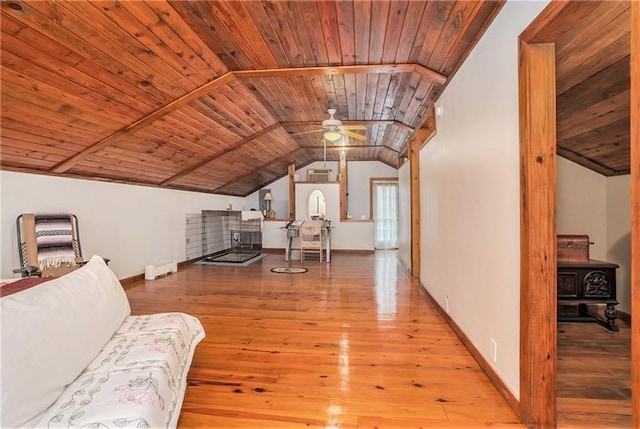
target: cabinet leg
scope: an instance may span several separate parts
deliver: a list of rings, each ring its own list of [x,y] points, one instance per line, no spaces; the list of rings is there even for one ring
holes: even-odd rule
[[[607,320],[607,325],[610,330],[617,332],[619,331],[619,328],[616,323],[617,315],[618,317],[617,311],[615,308],[615,304],[607,304],[605,311],[605,316]]]
[[[592,316],[588,309],[587,304],[583,303],[580,303],[578,306],[578,314],[583,317],[585,316],[592,317]]]

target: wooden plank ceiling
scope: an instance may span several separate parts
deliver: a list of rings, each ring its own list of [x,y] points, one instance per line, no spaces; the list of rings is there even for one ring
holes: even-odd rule
[[[438,1],[77,1],[1,1],[1,56],[2,68],[1,167],[8,170],[86,178],[244,196],[285,175],[290,164],[300,167],[325,157],[320,126],[330,107],[337,110],[336,117],[346,124],[364,124],[366,141],[348,140],[347,160],[378,160],[395,167],[399,156],[427,111],[502,6],[502,2]],[[337,160],[340,148],[330,145],[325,154],[328,160]]]
[[[601,1],[597,2],[574,2],[572,15],[577,23],[556,39],[557,120],[557,153],[564,157],[606,176],[629,174],[630,166],[630,1]]]
[[[247,195],[286,174],[290,163],[298,168],[324,158],[338,160],[340,147],[323,147],[321,124],[332,107],[343,124],[364,125],[366,141],[346,140],[347,160],[378,160],[395,167],[410,138],[421,125],[426,113],[502,6],[501,1],[165,1],[8,1],[1,1],[1,112],[0,169],[86,178],[240,196]],[[620,31],[616,3],[602,9],[601,25],[611,18],[605,43],[598,43],[598,57],[605,56],[608,69],[578,77],[569,68],[594,62],[590,56],[574,54],[591,47],[597,22],[565,35],[566,50],[558,49],[559,83],[565,90],[558,98],[559,146],[607,169],[600,172],[613,175],[625,170],[624,159],[608,160],[613,157],[585,133],[615,135],[617,145],[624,145],[623,116],[618,116],[619,128],[585,118],[597,114],[613,98],[605,94],[600,105],[586,113],[576,100],[590,97],[593,82],[621,95],[626,90],[608,81],[624,58],[606,54],[613,47],[628,43],[628,29]],[[586,124],[598,122],[598,128],[585,130]],[[578,110],[583,115],[579,121],[572,114]]]

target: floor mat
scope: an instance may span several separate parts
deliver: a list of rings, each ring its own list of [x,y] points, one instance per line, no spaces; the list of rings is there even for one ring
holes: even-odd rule
[[[258,253],[229,253],[215,257],[211,257],[195,262],[195,264],[203,265],[236,266],[244,267],[249,265],[266,257],[266,254]]]
[[[295,274],[304,273],[308,271],[307,268],[295,267],[278,267],[270,269],[272,272],[290,274]]]

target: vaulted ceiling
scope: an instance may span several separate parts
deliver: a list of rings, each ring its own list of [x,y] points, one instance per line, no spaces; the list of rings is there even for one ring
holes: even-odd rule
[[[215,193],[244,196],[285,175],[290,164],[298,168],[324,158],[337,161],[340,149],[346,151],[348,160],[378,160],[395,167],[409,140],[423,123],[427,112],[502,6],[502,2],[484,1],[136,1],[8,1],[1,1],[1,114],[0,169],[86,178]],[[601,105],[625,89],[612,90],[610,81],[623,57],[606,54],[614,47],[624,49],[625,33],[616,26],[624,20],[622,8],[598,6],[588,10],[611,18],[606,42],[597,43],[597,25],[607,24],[603,16],[565,36],[565,50],[558,50],[558,85],[564,89],[558,99],[559,143],[574,160],[586,159],[607,174],[618,174],[625,169],[623,160],[608,166],[596,147],[585,156],[584,147],[594,143],[585,133],[606,134],[602,118],[599,131],[584,113],[585,104],[600,97]],[[364,125],[364,140],[348,139],[345,147],[324,146],[320,126],[332,107],[345,125]],[[575,53],[597,46],[598,61]],[[567,68],[585,64],[591,68],[578,77]],[[624,129],[607,128],[617,137],[618,146],[624,139]],[[596,95],[589,78],[606,89]],[[573,112],[583,112],[582,120],[569,119]]]
[[[1,5],[2,53],[2,168],[75,177],[85,177],[232,195],[246,195],[285,174],[290,163],[299,167],[324,158],[322,133],[313,133],[332,107],[344,124],[361,124],[366,141],[350,140],[346,148],[348,160],[378,160],[395,167],[401,152],[435,99],[499,10],[502,2],[434,1],[151,1],[3,1]],[[338,147],[329,146],[326,159],[338,159]]]

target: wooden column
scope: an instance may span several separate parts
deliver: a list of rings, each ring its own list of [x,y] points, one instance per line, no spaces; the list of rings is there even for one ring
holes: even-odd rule
[[[556,428],[556,359],[557,353],[556,272],[556,142],[555,73],[555,49],[553,43],[539,44],[528,44],[521,41],[519,53],[520,146],[521,240],[520,356],[520,415],[522,422],[531,428]]]
[[[411,140],[408,145],[408,152],[410,163],[411,203],[411,241],[412,245],[411,254],[411,272],[413,277],[420,277],[421,273],[421,211],[420,180],[420,167],[419,152],[436,134],[436,123],[435,108],[432,104],[426,112],[422,123]]]
[[[640,115],[640,2],[631,1],[631,75],[631,128],[630,132],[631,168],[631,299],[632,318],[631,345],[632,399],[632,423],[631,427],[640,428],[640,294],[640,146],[640,125],[639,121]]]
[[[420,139],[414,137],[409,144],[409,148],[411,196],[411,273],[413,277],[419,278],[421,274],[420,253],[420,233],[421,235],[420,220],[421,213],[420,206],[420,173],[419,150],[421,143]]]
[[[295,164],[291,164],[288,168],[289,188],[289,211],[288,220],[295,220],[296,213],[295,200],[295,180],[294,176],[295,172]]]
[[[339,171],[339,175],[340,209],[340,217],[342,221],[347,219],[348,206],[347,197],[347,170],[346,151],[342,150],[340,152]]]

